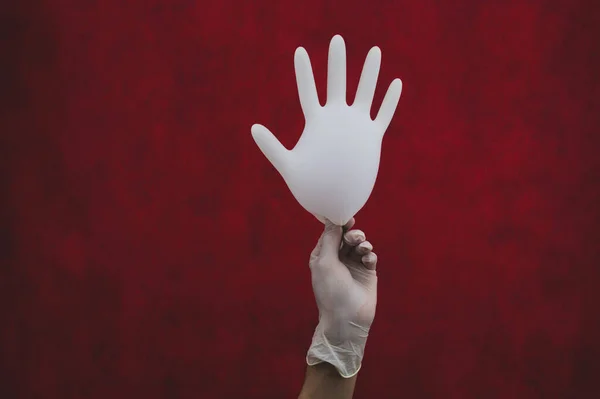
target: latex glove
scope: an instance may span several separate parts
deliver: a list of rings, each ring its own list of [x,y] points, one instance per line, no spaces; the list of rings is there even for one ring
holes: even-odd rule
[[[329,363],[336,367],[342,377],[348,378],[354,376],[360,369],[369,330],[374,319],[377,299],[377,282],[376,269],[377,257],[363,232],[359,230],[350,230],[343,235],[343,231],[352,227],[354,220],[353,217],[343,229],[327,220],[324,231],[311,255],[309,264],[311,270],[313,290],[319,311],[319,321],[307,357],[307,364],[313,365],[323,362]]]
[[[374,46],[367,55],[354,102],[350,107],[346,99],[346,53],[345,44],[341,36],[335,35],[331,41],[329,51],[327,89],[327,101],[324,107],[320,104],[309,57],[305,49],[301,47],[296,50],[294,60],[299,99],[306,121],[301,137],[291,151],[285,148],[266,127],[255,123],[251,129],[253,138],[266,157],[280,173],[294,196],[303,207],[322,221],[326,218],[339,225],[343,225],[362,208],[369,198],[377,177],[383,136],[391,121],[400,97],[402,86],[400,79],[396,79],[391,83],[375,120],[371,119],[370,113],[381,62],[381,50]]]

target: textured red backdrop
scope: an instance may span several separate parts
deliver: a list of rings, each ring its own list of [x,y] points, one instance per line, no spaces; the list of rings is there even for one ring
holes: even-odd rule
[[[404,93],[384,141],[380,173],[373,196],[356,218],[380,255],[380,301],[357,388],[356,398],[598,398],[600,239],[599,7],[595,1],[336,1],[58,1],[23,0],[1,7],[2,263],[0,279],[0,390],[2,398],[283,398],[297,395],[303,379],[305,354],[317,318],[306,261],[321,225],[301,208],[250,138],[251,123],[264,123],[291,147],[304,125],[294,81],[293,51],[304,45],[311,56],[320,93],[324,94],[327,47],[337,32],[347,40],[349,92],[352,97],[368,48],[378,44],[384,53],[376,106],[394,76],[404,79]]]

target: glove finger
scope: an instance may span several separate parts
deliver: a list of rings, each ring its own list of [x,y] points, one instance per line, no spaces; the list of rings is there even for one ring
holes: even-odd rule
[[[342,243],[342,247],[340,251],[340,256],[342,257],[349,256],[354,248],[366,240],[365,234],[361,230],[355,229],[357,230],[351,230],[345,233],[343,237]]]
[[[327,104],[346,104],[346,50],[344,40],[340,35],[336,35],[332,39],[330,43],[328,62],[327,87]]]
[[[372,47],[366,58],[359,82],[353,106],[357,107],[368,113],[370,113],[376,87],[381,61],[381,50],[377,47]]]
[[[368,254],[364,255],[361,259],[363,264],[367,269],[372,270],[376,270],[377,260],[377,255],[373,252],[369,252]]]
[[[345,235],[344,233],[344,243],[348,245],[348,246],[355,247],[362,243],[366,241],[366,236],[365,234],[362,230],[356,229],[348,231]]]
[[[321,107],[319,100],[312,68],[309,56],[305,49],[300,47],[295,51],[294,59],[296,78],[300,103],[306,120],[310,119],[316,110]]]
[[[326,219],[326,222],[323,234],[321,238],[321,247],[319,257],[326,257],[330,259],[338,259],[342,238],[343,230],[341,226],[338,226]]]
[[[288,163],[290,151],[284,147],[281,143],[265,126],[258,124],[254,124],[251,128],[251,134],[259,148],[280,174],[284,175]]]
[[[353,216],[343,227],[343,228],[345,232],[349,230],[354,226],[355,222],[355,218]]]
[[[381,133],[383,137],[393,117],[395,112],[401,95],[402,87],[402,81],[399,79],[395,79],[390,85],[384,97],[384,99],[375,120],[380,126],[382,128]]]
[[[355,251],[358,255],[362,256],[366,255],[371,252],[373,248],[372,244],[368,241],[364,241],[355,247]]]

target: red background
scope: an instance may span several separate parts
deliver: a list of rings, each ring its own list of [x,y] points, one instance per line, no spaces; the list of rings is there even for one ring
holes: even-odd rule
[[[405,85],[398,111],[385,137],[379,178],[370,201],[356,218],[380,256],[379,306],[357,387],[356,398],[598,398],[600,238],[598,71],[599,7],[595,1],[431,1],[238,1],[54,1],[24,0],[1,6],[2,262],[0,281],[0,388],[3,398],[295,398],[304,378],[304,356],[317,320],[306,259],[319,234],[320,224],[301,208],[250,138],[251,123],[265,123],[288,147],[293,145],[304,125],[294,81],[293,51],[302,44],[311,56],[320,94],[324,94],[328,42],[337,32],[347,40],[349,96],[352,100],[364,58],[370,46],[380,45],[383,57],[375,110],[392,78],[401,77]]]

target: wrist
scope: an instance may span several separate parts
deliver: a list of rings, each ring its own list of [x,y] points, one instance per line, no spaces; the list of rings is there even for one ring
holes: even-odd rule
[[[355,343],[364,343],[367,339],[370,327],[366,327],[347,319],[329,318],[324,317],[320,319],[315,331],[315,335],[318,332],[324,335],[331,344],[338,345],[351,341]]]

